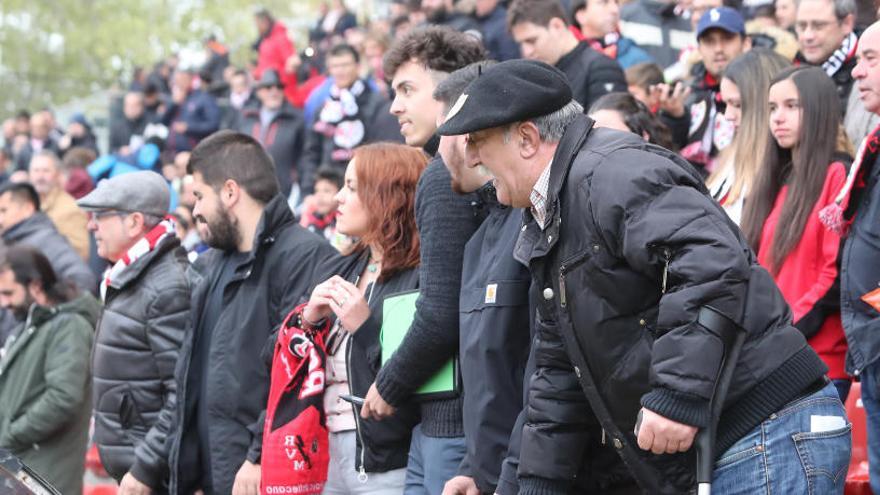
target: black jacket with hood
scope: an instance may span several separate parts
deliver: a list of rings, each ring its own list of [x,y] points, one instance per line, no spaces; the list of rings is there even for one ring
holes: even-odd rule
[[[279,194],[267,204],[255,234],[253,248],[235,268],[234,276],[226,286],[215,288],[223,293],[222,309],[212,330],[208,357],[194,355],[197,326],[185,336],[175,372],[177,379],[177,416],[170,442],[171,493],[186,493],[194,488],[180,484],[202,469],[197,463],[193,466],[193,446],[188,440],[196,401],[204,401],[209,415],[208,422],[211,473],[201,473],[202,477],[209,476],[215,493],[231,493],[235,475],[245,460],[259,464],[262,446],[263,418],[268,397],[270,370],[261,358],[264,347],[273,344],[270,337],[288,311],[305,296],[315,276],[315,267],[338,254],[325,240],[297,225],[285,199]],[[192,290],[192,322],[200,322],[216,272],[232,254],[211,249],[199,257],[195,270],[204,270]],[[199,385],[189,376],[196,371],[193,358],[206,360],[205,395],[200,396]]]

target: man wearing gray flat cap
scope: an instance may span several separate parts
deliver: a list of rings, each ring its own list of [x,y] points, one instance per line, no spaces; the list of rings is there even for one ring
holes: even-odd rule
[[[151,171],[141,171],[120,175],[102,182],[91,193],[76,202],[89,216],[88,228],[94,235],[99,256],[113,264],[104,274],[100,287],[105,309],[97,329],[92,360],[95,439],[102,462],[107,472],[120,483],[119,493],[124,495],[168,492],[168,444],[166,437],[172,423],[176,405],[176,386],[174,370],[182,340],[188,324],[190,305],[190,288],[186,278],[187,256],[176,235],[173,222],[166,217],[170,198],[168,185],[163,177]]]
[[[495,176],[499,201],[527,209],[513,256],[529,268],[537,293],[534,348],[536,370],[529,382],[527,416],[522,432],[518,476],[521,495],[582,493],[689,493],[695,486],[694,440],[699,429],[715,427],[714,459],[721,459],[711,481],[718,493],[771,491],[841,493],[844,475],[818,478],[801,469],[805,458],[823,472],[846,473],[850,448],[849,424],[834,387],[825,376],[827,369],[791,321],[791,312],[769,274],[760,266],[739,229],[709,195],[698,172],[683,159],[632,134],[595,127],[572,97],[564,76],[557,69],[536,61],[514,60],[491,66],[469,85],[438,130],[441,135],[468,135],[469,162],[485,165]],[[744,329],[744,343],[736,360],[720,420],[713,421],[710,407],[726,351],[722,335]],[[811,425],[811,416],[829,416],[827,423]],[[795,440],[823,437],[823,445]]]

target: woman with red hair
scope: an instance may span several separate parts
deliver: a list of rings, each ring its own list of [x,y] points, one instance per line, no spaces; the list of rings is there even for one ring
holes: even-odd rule
[[[316,360],[314,353],[294,350],[294,354],[317,361],[308,364],[308,382],[318,366],[323,365],[322,400],[314,402],[329,433],[329,463],[324,476],[316,482],[324,487],[314,493],[333,494],[403,494],[411,431],[420,419],[417,407],[401,407],[391,417],[380,422],[360,417],[360,407],[343,400],[343,396],[365,397],[381,366],[380,334],[383,304],[387,297],[418,289],[419,241],[414,212],[415,190],[421,173],[427,164],[427,158],[421,150],[398,144],[378,143],[356,148],[345,173],[343,188],[338,193],[337,231],[360,240],[348,254],[315,271],[320,275],[308,303],[299,307],[290,317],[279,333],[279,343],[287,329],[301,330],[319,352]],[[290,369],[289,361],[279,360],[277,356],[303,340],[292,339],[287,346],[276,347],[270,406],[279,386],[289,391],[298,374],[289,372],[291,381],[275,384],[278,363]],[[301,444],[321,446],[323,438],[307,437]],[[301,390],[297,402],[291,409],[303,409]],[[266,420],[266,432],[281,422]],[[267,466],[263,463],[264,487]],[[279,410],[273,416],[285,414]]]

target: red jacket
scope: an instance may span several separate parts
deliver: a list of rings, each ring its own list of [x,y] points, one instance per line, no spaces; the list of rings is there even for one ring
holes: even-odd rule
[[[791,307],[795,325],[808,335],[820,327],[807,341],[829,368],[829,377],[833,379],[845,379],[844,363],[847,347],[841,321],[837,290],[831,290],[839,278],[838,261],[841,238],[822,224],[819,219],[820,210],[834,201],[835,196],[841,189],[846,179],[847,170],[841,162],[833,162],[828,168],[822,191],[807,221],[800,241],[788,254],[779,271],[774,278],[784,297]],[[758,256],[758,261],[772,272],[770,254],[773,238],[789,186],[783,186],[778,195],[772,210],[764,223]]]
[[[295,73],[289,73],[285,71],[285,65],[288,58],[296,53],[294,45],[288,36],[285,26],[279,22],[274,22],[269,35],[259,43],[257,65],[254,71],[254,80],[259,80],[264,70],[269,69],[275,69],[279,74],[284,85],[285,95],[292,105],[301,109],[311,90],[321,82],[323,78],[312,77],[302,85],[297,85],[297,78]]]

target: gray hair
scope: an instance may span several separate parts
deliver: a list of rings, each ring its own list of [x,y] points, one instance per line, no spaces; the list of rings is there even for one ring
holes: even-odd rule
[[[573,99],[561,108],[549,114],[548,114],[528,120],[536,126],[542,142],[558,142],[562,137],[566,129],[578,116],[583,114],[584,110],[583,106]],[[504,132],[504,139],[505,143],[510,141],[512,124]]]
[[[151,214],[140,212],[144,219],[144,226],[147,231],[155,227],[164,220],[164,217],[159,216]]]
[[[833,0],[834,6],[834,11],[836,18],[840,21],[844,20],[848,15],[855,15],[857,11],[857,5],[855,0]]]
[[[833,4],[835,17],[839,22],[844,20],[849,15],[855,15],[857,11],[857,7],[856,0],[828,0]],[[796,10],[800,6],[801,0],[796,0],[795,2]]]

